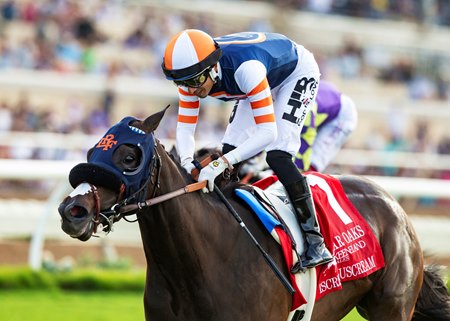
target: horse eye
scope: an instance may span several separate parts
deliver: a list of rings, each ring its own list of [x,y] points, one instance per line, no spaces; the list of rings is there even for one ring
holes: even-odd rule
[[[137,158],[133,155],[127,155],[124,160],[125,165],[126,164],[129,164],[135,161],[136,159]]]

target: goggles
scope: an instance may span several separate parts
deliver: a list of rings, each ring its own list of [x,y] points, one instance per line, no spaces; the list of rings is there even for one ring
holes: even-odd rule
[[[185,80],[175,80],[173,81],[176,86],[180,86],[194,88],[198,88],[202,86],[206,81],[210,72],[211,68],[210,68],[205,69],[205,70],[193,77]]]

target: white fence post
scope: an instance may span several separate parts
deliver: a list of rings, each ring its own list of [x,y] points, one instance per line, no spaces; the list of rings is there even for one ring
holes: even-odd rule
[[[55,210],[63,197],[69,193],[70,186],[67,179],[62,179],[56,186],[49,197],[44,207],[44,210],[38,223],[36,228],[33,233],[30,244],[29,251],[29,264],[32,270],[37,270],[41,269],[42,265],[42,257],[44,245],[45,237],[45,232],[50,216],[55,213]]]

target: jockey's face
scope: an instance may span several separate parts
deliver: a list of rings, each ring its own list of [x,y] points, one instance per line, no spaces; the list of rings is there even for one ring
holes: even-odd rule
[[[187,87],[189,93],[194,95],[200,98],[204,98],[207,97],[207,96],[211,90],[214,83],[210,76],[208,74],[207,79],[201,86],[196,88],[192,87]]]

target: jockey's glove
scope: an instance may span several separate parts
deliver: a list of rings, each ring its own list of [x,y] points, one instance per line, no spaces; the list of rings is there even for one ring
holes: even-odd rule
[[[202,190],[205,194],[214,190],[214,181],[217,176],[224,172],[224,170],[228,168],[232,169],[232,167],[223,156],[215,160],[211,161],[208,165],[201,170],[198,179],[199,182],[203,181],[207,181],[207,185]]]
[[[188,161],[190,162],[187,162],[183,164],[182,165],[182,166],[187,172],[188,173],[192,175],[192,171],[195,167],[195,165],[191,162],[193,161]]]

